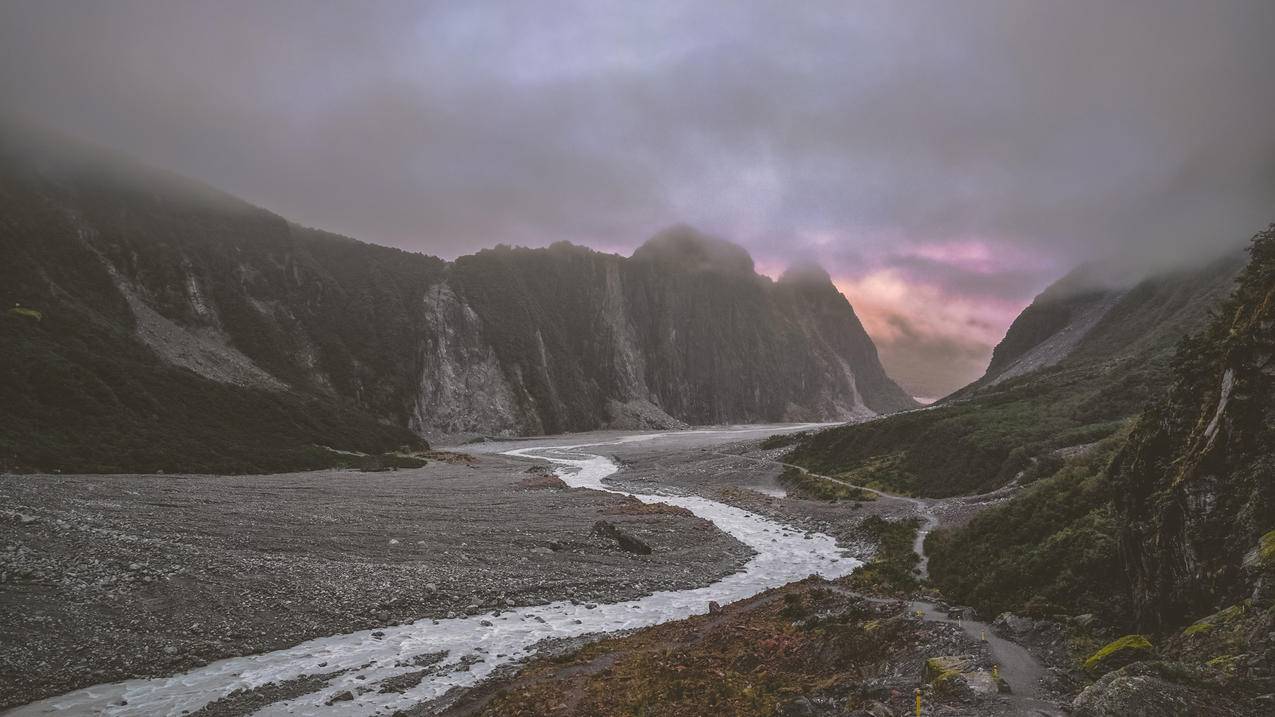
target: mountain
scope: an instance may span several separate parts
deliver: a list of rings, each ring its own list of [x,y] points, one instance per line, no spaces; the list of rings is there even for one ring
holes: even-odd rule
[[[937,497],[975,493],[1000,487],[1025,471],[1028,479],[1057,468],[1061,461],[1056,451],[1091,444],[1114,433],[1122,422],[1166,390],[1174,348],[1182,337],[1201,329],[1229,292],[1245,258],[1237,251],[1204,266],[1165,272],[1120,287],[1091,267],[1079,269],[1046,290],[1013,322],[983,377],[927,410],[908,412],[885,419],[820,432],[799,443],[791,455],[792,461],[827,474],[845,474],[862,483],[875,483],[893,490]]]
[[[256,471],[321,465],[346,451],[375,452],[420,448],[425,435],[470,432],[512,435],[729,422],[849,419],[914,407],[914,402],[883,373],[873,345],[844,297],[818,272],[796,272],[776,282],[757,274],[744,249],[686,228],[669,229],[626,258],[563,243],[541,250],[499,247],[449,262],[306,228],[199,183],[139,165],[101,149],[24,128],[4,126],[0,135],[0,317],[0,465],[34,469]]]
[[[1065,460],[1060,468],[960,527],[936,531],[926,541],[931,581],[948,597],[992,615],[1007,610],[1071,623],[1068,644],[1094,650],[1113,636],[1133,631],[1152,648],[1140,662],[1102,677],[1077,698],[1077,715],[1129,715],[1161,694],[1174,694],[1176,707],[1165,714],[1203,714],[1212,699],[1236,700],[1255,706],[1275,689],[1275,428],[1275,230],[1275,225],[1253,239],[1249,261],[1230,296],[1216,307],[1202,329],[1178,344],[1166,382],[1170,389],[1117,434]],[[1102,630],[1095,635],[1082,626],[1095,619]],[[1084,623],[1059,617],[1089,612]],[[1218,708],[1216,714],[1250,714]]]

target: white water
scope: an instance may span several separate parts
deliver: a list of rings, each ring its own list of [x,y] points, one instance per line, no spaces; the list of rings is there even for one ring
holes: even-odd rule
[[[815,574],[830,578],[847,575],[862,563],[843,554],[829,535],[801,532],[750,512],[697,496],[652,495],[624,492],[604,484],[602,480],[619,469],[609,458],[581,452],[582,448],[656,439],[667,434],[646,434],[599,444],[524,448],[507,451],[506,455],[541,458],[560,466],[559,473],[568,485],[634,496],[644,502],[680,506],[709,521],[757,552],[742,570],[703,588],[657,592],[636,600],[600,605],[593,609],[563,601],[504,612],[498,617],[483,615],[384,627],[378,640],[370,630],[312,640],[282,651],[223,660],[172,677],[132,680],[87,688],[17,708],[10,715],[60,714],[173,715],[195,710],[238,689],[347,669],[320,690],[290,701],[274,703],[257,713],[264,715],[382,715],[442,696],[453,688],[474,685],[499,667],[533,655],[532,647],[542,640],[643,627],[704,613],[710,600],[724,605]],[[379,681],[421,669],[411,664],[412,657],[447,651],[443,668],[404,693],[379,693]],[[356,699],[324,705],[333,695],[349,690]],[[483,659],[466,669],[457,669],[465,657]]]

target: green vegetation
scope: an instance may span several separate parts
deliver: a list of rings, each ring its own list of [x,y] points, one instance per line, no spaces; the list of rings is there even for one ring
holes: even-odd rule
[[[1262,535],[1259,541],[1259,548],[1258,557],[1264,567],[1270,567],[1275,568],[1275,529]]]
[[[1152,644],[1146,636],[1138,634],[1124,636],[1104,646],[1084,661],[1083,665],[1086,670],[1092,672],[1104,673],[1135,661],[1146,659],[1154,649]]]
[[[913,548],[919,521],[915,519],[891,521],[872,514],[861,523],[860,528],[868,533],[877,543],[877,552],[867,564],[854,572],[848,579],[849,586],[860,592],[874,594],[900,595],[914,592],[920,585],[916,570],[919,559]]]
[[[761,441],[759,447],[763,450],[768,450],[790,446],[808,437],[809,433],[807,430],[793,433],[772,435]]]
[[[424,444],[405,428],[412,411],[412,390],[419,378],[419,342],[398,305],[419,302],[443,262],[293,226],[276,216],[186,180],[135,168],[116,158],[70,155],[81,151],[48,147],[33,151],[61,166],[58,181],[13,153],[12,137],[2,136],[0,148],[0,306],[15,307],[0,315],[0,470],[262,472],[337,466],[346,460],[315,445],[373,454]],[[169,320],[223,335],[230,344],[289,385],[289,391],[268,391],[215,382],[161,361],[135,337],[134,317],[116,281],[126,281]]]
[[[867,491],[806,473],[797,468],[787,467],[778,478],[778,482],[786,488],[793,496],[817,500],[836,501],[844,500],[862,502],[875,500],[877,496]]]
[[[350,465],[353,459],[318,447],[316,443],[367,453],[382,453],[405,446],[420,450],[425,444],[405,430],[387,427],[356,409],[338,403],[284,393],[249,390],[213,382],[164,364],[131,339],[87,323],[69,323],[58,317],[39,322],[0,322],[0,427],[0,467],[10,470],[85,472],[266,472]]]
[[[6,312],[6,316],[29,319],[33,319],[39,321],[43,319],[43,314],[38,310],[25,307],[18,306],[10,308]]]
[[[972,606],[989,617],[1004,611],[1036,613],[1058,612],[1103,614],[1109,621],[1128,618],[1123,571],[1117,552],[1118,523],[1111,498],[1110,484],[1103,472],[1127,435],[1127,430],[1103,441],[1090,452],[1066,462],[1055,475],[1038,481],[1007,502],[984,511],[964,527],[933,532],[926,541],[930,579],[949,599]]]
[[[1137,627],[1167,634],[1224,605],[1234,604],[1253,594],[1253,583],[1260,574],[1272,575],[1262,564],[1274,549],[1269,535],[1275,527],[1275,492],[1271,478],[1271,446],[1275,445],[1275,382],[1271,378],[1271,356],[1275,349],[1275,229],[1257,234],[1250,249],[1251,262],[1241,275],[1233,295],[1219,306],[1206,330],[1183,341],[1174,361],[1174,379],[1170,393],[1148,409],[1110,469],[1113,498],[1123,526],[1122,541]],[[1258,564],[1245,566],[1244,559],[1256,547]]]
[[[1169,381],[1176,344],[1182,336],[1205,325],[1210,308],[1218,305],[1229,291],[1239,266],[1237,258],[1224,260],[1205,269],[1148,280],[1126,293],[1065,359],[1057,365],[992,385],[976,384],[942,405],[859,424],[817,432],[797,445],[786,460],[825,475],[852,477],[854,482],[904,494],[940,497],[986,492],[1006,484],[1022,472],[1025,479],[1044,471],[1038,466],[1056,449],[1095,442],[1113,434],[1124,420],[1140,411],[1147,401],[1160,395]],[[1029,330],[1033,315],[1029,310],[1016,324],[1015,341],[1022,343],[1041,338]],[[1057,330],[1057,317],[1043,316],[1044,328]]]

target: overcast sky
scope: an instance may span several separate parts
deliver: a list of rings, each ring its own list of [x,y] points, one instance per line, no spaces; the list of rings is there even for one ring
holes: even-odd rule
[[[772,276],[796,260],[818,259],[851,300],[881,350],[888,371],[916,396],[939,396],[977,377],[1009,322],[1036,293],[1080,261],[1123,258],[1140,267],[1187,261],[1241,242],[1275,215],[1275,2],[1210,0],[771,2],[456,1],[452,2],[241,2],[7,0],[0,4],[0,98],[26,116],[192,176],[308,225],[449,258],[500,242],[538,246],[564,239],[626,254],[661,227],[684,222],[745,245]]]

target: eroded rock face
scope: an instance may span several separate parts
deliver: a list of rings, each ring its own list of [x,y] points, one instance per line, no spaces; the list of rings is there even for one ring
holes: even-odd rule
[[[1169,630],[1256,594],[1271,567],[1266,561],[1244,559],[1261,554],[1261,541],[1275,526],[1275,358],[1275,231],[1268,231],[1255,238],[1250,265],[1241,276],[1234,296],[1221,307],[1217,319],[1200,335],[1184,342],[1179,354],[1176,385],[1166,400],[1147,412],[1113,465],[1114,494],[1121,518],[1120,553],[1130,575],[1136,619],[1144,629]]]

